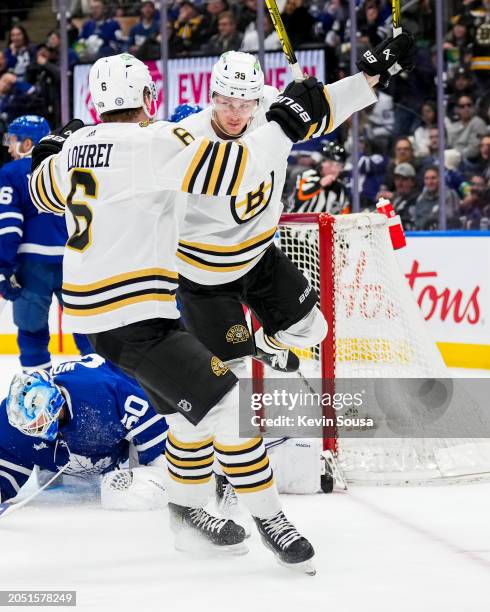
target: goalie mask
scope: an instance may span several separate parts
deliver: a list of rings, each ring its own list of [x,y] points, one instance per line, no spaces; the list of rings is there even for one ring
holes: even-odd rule
[[[157,97],[155,84],[146,65],[131,54],[124,53],[118,55],[102,58],[96,61],[90,70],[89,79],[89,87],[93,102],[99,116],[104,113],[119,110],[135,109],[141,107],[150,120],[155,116],[157,108]],[[145,91],[150,92],[151,100],[151,108],[147,109],[145,102]]]
[[[58,419],[65,402],[63,395],[50,376],[44,371],[39,370],[28,374],[24,373],[15,375],[11,383],[6,402],[6,407],[9,423],[24,434],[42,438],[52,442],[57,436],[59,424]]]

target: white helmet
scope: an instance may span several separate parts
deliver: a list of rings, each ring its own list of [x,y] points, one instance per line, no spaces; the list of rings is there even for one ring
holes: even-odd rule
[[[234,51],[230,51],[221,55],[217,63],[213,66],[210,87],[210,99],[216,93],[227,97],[231,97],[248,100],[261,99],[263,95],[264,79],[264,75],[256,57],[248,53]]]
[[[130,54],[124,53],[118,55],[101,58],[95,62],[90,71],[89,78],[89,86],[91,95],[98,114],[104,113],[116,110],[133,109],[142,107],[150,119],[156,114],[156,88],[146,64]],[[147,88],[152,96],[152,113],[148,112],[144,103],[144,93]]]

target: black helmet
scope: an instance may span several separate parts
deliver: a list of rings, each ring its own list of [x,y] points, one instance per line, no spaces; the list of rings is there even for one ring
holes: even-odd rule
[[[325,142],[320,151],[322,158],[326,159],[330,159],[338,162],[345,163],[346,159],[346,154],[345,150],[343,146],[333,141]]]

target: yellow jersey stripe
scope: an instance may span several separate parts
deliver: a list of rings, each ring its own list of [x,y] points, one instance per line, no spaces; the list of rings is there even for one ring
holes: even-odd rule
[[[145,276],[163,275],[178,280],[178,274],[177,272],[155,267],[156,268],[150,268],[138,270],[128,273],[119,274],[105,279],[84,285],[80,284],[63,283],[63,290],[80,291],[87,291],[107,287],[113,284],[121,281],[133,279],[144,280]]]
[[[169,453],[166,453],[166,457],[169,462],[176,467],[209,467],[213,465],[214,461],[214,456],[206,458],[201,460],[189,461],[177,460],[169,455]]]
[[[43,182],[44,181],[43,172],[42,168],[38,173],[36,181],[37,194],[40,199],[42,204],[51,211],[57,213],[64,212],[63,208],[58,206],[50,201],[47,197]]]
[[[175,301],[175,295],[152,293],[136,296],[129,298],[124,298],[107,305],[98,307],[79,309],[71,307],[65,305],[63,309],[64,313],[73,316],[85,317],[112,311],[137,303],[151,301]]]
[[[318,122],[316,122],[312,124],[307,133],[304,139],[305,140],[306,140],[310,139],[312,135],[316,130],[318,127]]]
[[[236,196],[238,193],[243,177],[244,172],[247,164],[248,158],[248,148],[241,144],[243,153],[238,172],[238,174],[231,191],[231,196]]]
[[[169,469],[168,474],[173,480],[182,484],[192,484],[190,485],[199,484],[204,484],[210,481],[211,479],[212,474],[203,478],[199,479],[191,479],[193,480],[178,477],[172,473],[171,473]]]
[[[255,262],[259,256],[258,256],[247,262],[242,264],[237,265],[221,266],[214,266],[210,264],[203,264],[194,260],[191,258],[177,251],[177,257],[183,261],[195,267],[205,270],[217,272],[228,272],[233,271],[240,270],[248,266],[253,266]]]
[[[239,244],[226,246],[212,244],[206,243],[192,242],[184,240],[179,240],[179,246],[188,247],[193,247],[213,251],[219,253],[233,253],[247,247],[259,242],[267,238],[272,238],[277,230],[277,226],[276,226],[268,230]]]
[[[198,149],[184,177],[182,185],[182,190],[185,192],[189,192],[191,181],[195,180],[194,174],[206,151],[210,142],[209,139],[204,139]]]
[[[224,143],[219,145],[218,151],[212,172],[208,188],[207,187],[206,194],[209,195],[213,195],[216,184],[221,168],[226,148],[226,143]]]
[[[56,182],[54,175],[54,163],[55,159],[54,156],[50,158],[48,169],[49,167],[49,173],[51,185],[52,188],[61,205],[66,205],[66,201],[59,189]]]
[[[328,92],[328,87],[324,86],[323,90],[329,106],[330,111],[329,120],[327,127],[324,133],[328,133],[332,131],[333,123],[334,125],[333,111],[333,107],[332,103],[331,98]]]

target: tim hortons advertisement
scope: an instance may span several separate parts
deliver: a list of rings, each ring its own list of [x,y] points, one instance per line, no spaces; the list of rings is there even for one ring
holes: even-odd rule
[[[218,57],[205,57],[203,58],[185,58],[169,60],[168,69],[169,91],[168,90],[169,114],[180,104],[197,104],[203,107],[209,105],[209,88],[212,68]],[[73,91],[74,115],[87,123],[92,124],[98,122],[97,115],[89,93],[88,78],[91,65],[76,65],[74,73],[74,86]],[[266,84],[282,89],[292,78],[284,55],[281,51],[266,54],[265,65],[265,78]],[[304,71],[313,76],[323,79],[325,72],[324,54],[322,50],[309,50],[297,52],[298,60]],[[163,76],[160,62],[151,61],[146,62],[157,87],[159,110],[158,118],[163,118],[163,103],[165,90],[163,82]]]
[[[407,241],[407,247],[396,253],[403,272],[426,321],[431,334],[437,341],[447,363],[456,367],[470,367],[490,369],[490,264],[490,236],[437,235],[430,237],[411,234]]]

